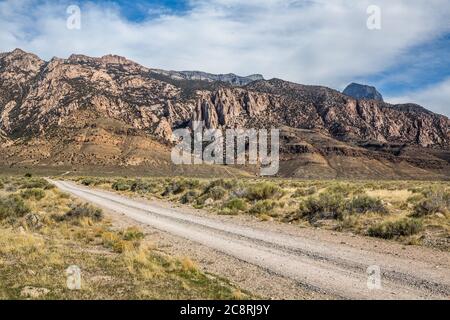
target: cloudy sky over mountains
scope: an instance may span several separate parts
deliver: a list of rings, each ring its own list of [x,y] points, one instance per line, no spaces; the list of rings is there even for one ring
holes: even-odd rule
[[[448,0],[371,0],[367,1],[341,0],[320,1],[308,0],[193,0],[183,1],[167,0],[135,1],[132,5],[126,1],[68,1],[9,0],[0,2],[0,52],[10,51],[17,47],[38,54],[41,58],[66,57],[73,53],[100,56],[111,53],[125,56],[148,67],[177,70],[200,70],[215,73],[232,72],[243,75],[261,73],[267,78],[275,77],[306,84],[320,84],[341,90],[350,82],[362,82],[376,86],[388,102],[417,102],[436,112],[450,116],[450,5]],[[377,5],[381,10],[381,30],[369,30],[365,24],[369,16],[366,11],[369,5]],[[69,16],[66,11],[68,5],[78,5],[81,9],[81,29],[68,29],[66,23]]]

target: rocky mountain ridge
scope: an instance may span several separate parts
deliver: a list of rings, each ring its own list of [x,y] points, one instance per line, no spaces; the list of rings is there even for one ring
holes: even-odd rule
[[[283,129],[283,159],[290,162],[304,159],[283,174],[294,175],[314,163],[330,167],[336,174],[340,171],[329,161],[333,156],[381,161],[383,168],[404,161],[412,166],[432,170],[440,175],[448,169],[449,131],[449,119],[415,105],[392,105],[376,100],[358,100],[325,87],[300,85],[278,79],[264,80],[259,79],[240,85],[223,81],[178,79],[170,73],[148,68],[122,57],[111,55],[95,58],[75,54],[66,59],[54,58],[47,62],[34,55],[18,49],[12,52],[0,54],[0,142],[5,152],[0,158],[0,164],[10,165],[52,163],[46,159],[56,159],[59,165],[97,164],[126,166],[155,164],[169,159],[154,161],[155,155],[151,152],[143,152],[150,147],[168,153],[174,128],[188,127],[193,120],[203,120],[209,128],[250,127],[263,128],[274,127]],[[51,143],[58,143],[67,146],[63,152]],[[417,153],[424,149],[431,150],[425,158]],[[86,152],[86,157],[79,155]]]
[[[259,74],[255,74],[247,76],[239,76],[235,74],[231,73],[227,74],[214,74],[198,71],[167,71],[163,70],[153,69],[152,72],[153,72],[168,76],[176,80],[197,80],[211,82],[221,82],[228,83],[234,86],[243,86],[248,84],[254,81],[260,80],[264,80],[263,76]]]

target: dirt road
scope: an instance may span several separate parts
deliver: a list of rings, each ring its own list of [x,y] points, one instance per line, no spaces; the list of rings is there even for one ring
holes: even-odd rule
[[[334,234],[334,241],[329,241],[330,235],[322,231],[292,232],[280,233],[279,228],[261,227],[254,225],[249,226],[230,219],[225,220],[211,215],[199,214],[176,208],[169,208],[141,200],[133,199],[102,190],[86,188],[71,182],[61,181],[51,181],[60,189],[107,210],[122,214],[142,224],[146,224],[164,232],[193,242],[208,250],[213,249],[220,254],[233,257],[257,267],[267,272],[291,280],[312,291],[328,294],[333,297],[356,299],[450,299],[450,254],[425,248],[407,247],[397,244],[359,237],[353,237],[349,241],[347,236],[341,236],[347,241],[340,241],[340,235]],[[381,270],[381,287],[377,286],[376,270]],[[369,277],[368,267],[371,273]]]

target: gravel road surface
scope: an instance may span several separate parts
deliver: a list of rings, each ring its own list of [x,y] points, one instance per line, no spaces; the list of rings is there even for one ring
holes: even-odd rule
[[[51,181],[60,189],[106,210],[123,215],[132,220],[196,244],[197,251],[204,248],[249,264],[271,274],[287,279],[298,284],[301,288],[319,293],[319,297],[325,296],[348,299],[450,299],[450,254],[425,248],[412,248],[393,243],[360,237],[341,236],[347,241],[339,241],[340,235],[333,233],[333,241],[330,241],[331,232],[322,230],[296,231],[289,225],[286,233],[280,232],[283,228],[279,226],[272,228],[266,224],[262,225],[241,223],[239,219],[225,219],[209,214],[196,214],[191,210],[169,207],[137,199],[133,199],[107,191],[80,186],[74,183],[65,181]],[[376,275],[379,269],[381,287],[377,286]]]

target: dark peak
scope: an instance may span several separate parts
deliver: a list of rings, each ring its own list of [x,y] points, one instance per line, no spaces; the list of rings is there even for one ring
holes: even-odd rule
[[[383,97],[382,96],[377,90],[374,86],[372,86],[361,84],[355,83],[351,83],[344,89],[343,94],[344,94],[359,100],[363,99],[368,100],[374,100],[383,101]]]

